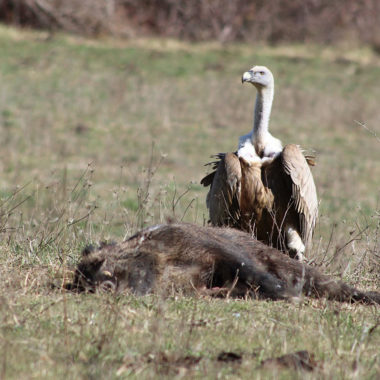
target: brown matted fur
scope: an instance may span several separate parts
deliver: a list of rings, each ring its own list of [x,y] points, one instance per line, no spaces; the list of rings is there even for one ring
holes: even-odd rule
[[[163,292],[173,289],[186,293],[199,291],[207,294],[228,295],[240,297],[247,296],[274,299],[288,299],[302,294],[315,297],[323,297],[340,301],[358,301],[371,304],[380,304],[380,293],[375,291],[363,292],[320,272],[315,268],[291,258],[277,250],[255,240],[248,233],[228,228],[202,227],[191,224],[175,223],[154,226],[140,231],[122,243],[104,244],[97,249],[89,248],[84,250],[82,259],[78,265],[73,283],[66,285],[67,289],[78,291],[94,291],[98,288],[108,288],[119,292],[130,291],[137,295],[141,295],[154,292]]]

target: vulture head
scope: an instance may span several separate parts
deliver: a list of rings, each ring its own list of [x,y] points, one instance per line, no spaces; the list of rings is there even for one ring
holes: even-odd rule
[[[274,85],[274,80],[273,76],[271,72],[267,67],[263,66],[254,66],[248,71],[243,74],[242,79],[242,83],[247,82],[251,83],[258,89],[266,88],[275,86]]]

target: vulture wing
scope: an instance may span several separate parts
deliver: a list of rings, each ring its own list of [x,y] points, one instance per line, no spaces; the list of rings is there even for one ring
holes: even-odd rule
[[[218,226],[236,226],[240,218],[240,205],[241,169],[240,162],[237,156],[233,153],[229,153],[225,154],[219,154],[218,156],[220,160],[212,163],[216,170],[205,177],[200,182],[205,186],[211,186],[207,196],[206,203],[209,210],[211,225]]]
[[[282,160],[285,172],[291,177],[292,183],[292,196],[295,202],[295,207],[300,216],[300,223],[302,238],[306,246],[310,245],[318,214],[318,204],[316,188],[311,171],[306,159],[297,145],[289,144],[284,149],[282,155]]]
[[[298,146],[293,144],[285,146],[280,156],[271,163],[265,171],[265,179],[267,186],[271,188],[275,197],[275,202],[279,207],[280,212],[286,222],[291,224],[300,231],[305,247],[310,245],[318,213],[318,205],[316,189],[311,171],[308,164],[307,160]]]

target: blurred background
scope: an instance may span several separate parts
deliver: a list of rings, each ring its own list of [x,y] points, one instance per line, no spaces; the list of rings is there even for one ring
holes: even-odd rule
[[[340,0],[332,2],[328,0],[247,0],[207,0],[182,1],[170,0],[0,0],[0,20],[11,24],[53,30],[61,30],[93,36],[104,34],[130,38],[140,35],[170,37],[195,41],[216,40],[222,42],[240,41],[251,42],[266,42],[272,44],[283,42],[308,42],[329,43],[346,42],[371,45],[376,50],[380,50],[380,3],[376,0]]]

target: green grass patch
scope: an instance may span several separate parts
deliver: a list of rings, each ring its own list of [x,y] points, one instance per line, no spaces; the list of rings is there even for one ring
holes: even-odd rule
[[[270,130],[285,143],[296,143],[317,155],[317,165],[313,170],[320,201],[320,215],[311,256],[323,270],[340,276],[359,287],[378,288],[380,143],[373,133],[378,135],[380,59],[365,50],[353,51],[317,46],[272,46],[192,44],[168,40],[87,40],[59,34],[48,37],[47,33],[12,29],[0,25],[0,126],[3,144],[0,153],[0,293],[0,378],[144,378],[181,376],[185,378],[376,378],[380,372],[378,314],[377,308],[302,300],[299,304],[185,297],[177,293],[167,300],[154,296],[137,298],[130,295],[115,297],[109,294],[75,295],[62,293],[50,284],[59,285],[68,280],[84,245],[104,240],[120,240],[144,226],[164,222],[171,217],[200,224],[208,220],[205,203],[206,191],[198,183],[208,169],[203,166],[214,153],[236,150],[238,137],[251,129],[255,90],[240,83],[241,74],[255,64],[268,65],[275,74],[276,90]],[[308,350],[322,366],[316,372],[306,373],[259,367],[262,360],[299,350]],[[217,358],[225,350],[242,356],[239,363],[221,361]],[[363,122],[370,131],[355,122]]]

